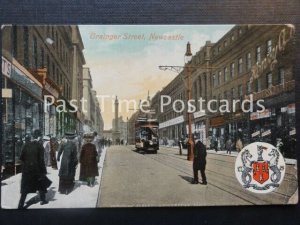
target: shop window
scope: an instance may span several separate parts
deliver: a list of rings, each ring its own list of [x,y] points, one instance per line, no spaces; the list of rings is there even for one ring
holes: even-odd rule
[[[242,58],[239,58],[238,63],[238,70],[239,74],[242,74],[243,70],[243,62]]]
[[[272,40],[271,39],[267,41],[267,49],[266,53],[267,55],[271,53],[272,49]]]
[[[268,73],[266,77],[267,79],[267,88],[273,87],[272,86],[272,73]]]
[[[279,68],[279,72],[278,83],[280,84],[284,84],[285,80],[285,73],[284,68]]]
[[[251,60],[251,53],[249,53],[251,52],[247,53],[247,70],[249,71],[250,70],[252,65],[250,64],[252,63]]]
[[[234,77],[235,69],[235,64],[233,63],[231,63],[230,70],[230,75],[232,79]]]
[[[261,47],[260,46],[256,48],[256,62],[259,63],[261,62]]]

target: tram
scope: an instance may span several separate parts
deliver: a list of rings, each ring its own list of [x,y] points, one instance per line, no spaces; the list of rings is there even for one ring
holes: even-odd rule
[[[136,121],[135,126],[135,131],[136,135],[135,140],[135,146],[137,150],[142,150],[146,152],[151,152],[156,154],[159,149],[159,143],[158,132],[159,124],[157,120],[157,119],[140,118]]]

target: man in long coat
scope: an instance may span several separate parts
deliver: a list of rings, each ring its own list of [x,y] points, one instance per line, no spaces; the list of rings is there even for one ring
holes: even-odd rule
[[[97,150],[95,144],[92,143],[93,139],[94,138],[92,134],[86,134],[84,137],[85,143],[82,147],[81,153],[80,156],[80,164],[81,162],[80,171],[80,180],[83,181],[87,181],[89,186],[93,186],[95,182],[95,176],[99,175],[98,171],[97,162]]]
[[[33,141],[29,141],[25,142],[21,152],[20,159],[22,162],[22,169],[21,192],[21,197],[19,202],[18,209],[24,209],[24,204],[26,197],[28,193],[34,193],[38,190],[40,195],[41,204],[47,204],[46,195],[47,189],[40,184],[40,179],[47,174],[44,158],[44,150],[43,145],[39,142],[39,138],[41,134],[39,130],[35,130],[33,136],[36,139]]]
[[[74,186],[74,180],[76,169],[78,163],[77,156],[77,148],[76,143],[72,140],[75,138],[75,134],[71,133],[67,133],[65,134],[66,140],[66,142],[62,142],[59,147],[57,158],[58,163],[60,160],[61,155],[63,154],[60,166],[59,173],[59,187],[58,191],[63,194],[68,194],[73,190]]]
[[[201,174],[202,180],[202,184],[205,185],[207,184],[206,176],[205,172],[206,162],[206,156],[207,154],[205,145],[199,140],[198,140],[194,146],[194,153],[193,168],[194,178],[192,182],[193,184],[197,184],[199,183],[198,176],[198,171],[199,169]]]

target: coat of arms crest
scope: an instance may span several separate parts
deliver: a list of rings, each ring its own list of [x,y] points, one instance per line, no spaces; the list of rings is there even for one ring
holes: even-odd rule
[[[239,181],[247,190],[258,193],[267,193],[272,191],[279,186],[280,183],[282,182],[285,171],[285,163],[283,158],[280,152],[273,146],[271,144],[259,142],[255,142],[243,148],[237,157],[235,167],[236,176]]]

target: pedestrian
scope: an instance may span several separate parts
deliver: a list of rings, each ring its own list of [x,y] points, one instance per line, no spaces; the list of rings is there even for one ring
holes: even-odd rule
[[[243,146],[243,144],[241,138],[238,138],[236,142],[236,148],[237,152],[240,152],[242,150]]]
[[[51,137],[50,140],[50,163],[52,168],[56,170],[58,169],[57,167],[56,154],[58,147],[59,144],[58,143],[56,138],[55,137]]]
[[[231,154],[232,148],[232,142],[230,136],[226,142],[226,153],[229,154],[227,153]]]
[[[50,155],[50,137],[48,136],[44,136],[43,139],[43,145],[45,152],[44,150],[44,155],[45,165],[47,166],[51,166]]]
[[[43,146],[40,142],[41,133],[39,130],[35,130],[33,134],[34,140],[32,141],[26,141],[23,147],[21,152],[20,159],[22,162],[22,167],[21,190],[21,195],[18,206],[18,209],[25,209],[24,204],[28,193],[36,193],[36,191],[39,191],[40,199],[40,204],[43,205],[49,203],[46,199],[47,188],[49,187],[51,183],[46,185],[44,185],[43,181],[46,177],[46,172],[47,174],[44,158],[44,150]]]
[[[91,134],[85,134],[84,137],[85,143],[82,147],[80,157],[80,178],[78,178],[82,181],[86,181],[88,184],[88,186],[94,186],[95,182],[95,176],[99,175],[98,171],[97,162],[97,152],[96,147],[92,142],[94,138],[95,137]]]
[[[182,141],[180,137],[178,140],[179,152],[179,154],[182,155]]]
[[[95,130],[95,132],[93,132],[93,141],[92,141],[96,148],[96,149],[98,156],[98,161],[101,155],[102,151],[100,144],[100,137],[99,139],[98,134]]]
[[[65,136],[66,140],[61,143],[59,147],[57,158],[58,163],[62,154],[62,158],[59,171],[59,186],[58,191],[63,194],[68,194],[73,190],[74,186],[74,180],[76,169],[78,163],[77,156],[77,149],[75,141],[74,143],[75,133],[71,133],[67,132],[69,133],[65,133]]]
[[[206,174],[205,175],[206,160],[206,156],[207,154],[205,145],[199,140],[196,140],[196,145],[194,140],[193,139],[194,143],[194,150],[193,148],[194,153],[193,168],[194,178],[192,182],[192,184],[198,184],[199,182],[198,174],[198,170],[200,170],[202,181],[202,183],[200,184],[207,185]]]

